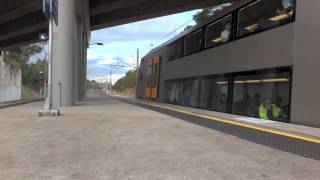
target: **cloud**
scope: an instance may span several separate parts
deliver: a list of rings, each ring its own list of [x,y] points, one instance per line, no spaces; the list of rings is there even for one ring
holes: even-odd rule
[[[93,51],[88,50],[87,59],[88,61],[92,61],[102,58],[102,56],[98,54],[93,52]]]
[[[92,38],[92,42],[103,42],[107,44],[109,43],[118,42],[138,41],[149,40],[156,40],[161,37],[162,37],[168,33],[174,31],[178,27],[187,22],[192,20],[193,15],[198,11],[191,11],[189,12],[176,14],[147,20],[137,22],[118,26],[113,27],[105,29],[94,31]]]
[[[125,69],[126,67],[124,66],[128,66],[130,68],[134,66],[135,66],[136,58],[135,56],[126,56],[122,57],[111,54],[106,54],[100,55],[93,52],[89,52],[91,53],[88,53],[88,57],[89,65],[92,66],[99,67],[112,66],[116,66],[121,67],[122,65]]]
[[[126,73],[126,72],[135,68],[135,64],[132,63],[136,61],[136,57],[132,56],[126,56],[122,57],[116,56],[112,54],[105,54],[101,55],[94,52],[90,52],[89,54],[88,52],[88,71],[90,75],[87,76],[91,78],[92,79],[97,79],[103,77],[104,77],[103,80],[111,71],[114,76],[115,77],[114,82],[118,80],[118,77],[123,77]]]
[[[104,79],[109,72],[112,71],[114,75],[113,80],[114,82],[125,75],[127,71],[133,69],[136,65],[136,52],[138,47],[140,50],[140,58],[144,55],[153,47],[149,46],[154,43],[154,47],[160,44],[178,34],[180,31],[173,32],[170,36],[160,41],[159,40],[172,31],[186,22],[191,20],[196,11],[192,11],[190,12],[182,13],[144,21],[113,27],[92,32],[92,36],[91,43],[95,43],[100,42],[104,43],[104,46],[91,46],[88,50],[88,77],[92,79]],[[185,27],[181,27],[182,30]]]
[[[97,61],[97,65],[101,65],[103,66],[107,65],[116,64],[118,60],[117,58],[110,54],[107,54],[103,56]]]

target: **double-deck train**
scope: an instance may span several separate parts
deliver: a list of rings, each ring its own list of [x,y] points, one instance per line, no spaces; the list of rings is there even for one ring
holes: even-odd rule
[[[301,111],[300,105],[291,103],[302,99],[300,90],[307,79],[304,75],[308,71],[296,60],[299,53],[305,53],[306,49],[299,49],[297,39],[306,36],[300,29],[300,24],[304,24],[307,31],[317,33],[312,29],[308,29],[308,25],[300,18],[298,24],[296,12],[297,6],[295,0],[240,0],[199,24],[152,50],[142,58],[139,71],[137,90],[137,97],[140,98],[221,112],[265,119],[270,119],[278,121],[320,126],[320,122],[314,119],[300,118],[302,112],[309,113],[307,109]],[[308,16],[301,12],[300,16]],[[311,87],[307,83],[305,87]]]

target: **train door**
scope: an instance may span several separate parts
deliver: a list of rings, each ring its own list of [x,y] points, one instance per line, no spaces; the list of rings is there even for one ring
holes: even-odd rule
[[[152,61],[152,83],[150,96],[152,99],[156,99],[158,96],[159,79],[159,73],[160,61],[160,57],[158,56],[156,57],[154,57]]]
[[[146,87],[145,96],[146,98],[150,98],[151,96],[151,92],[152,80],[153,64],[153,60],[149,60],[147,63],[146,76]]]

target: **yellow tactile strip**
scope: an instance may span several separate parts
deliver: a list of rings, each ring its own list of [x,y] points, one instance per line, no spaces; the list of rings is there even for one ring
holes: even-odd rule
[[[310,142],[315,143],[319,143],[320,145],[320,139],[313,138],[297,134],[293,133],[286,132],[278,130],[262,127],[257,126],[249,124],[238,122],[219,117],[212,116],[191,112],[184,110],[164,106],[160,105],[150,104],[151,103],[138,102],[138,103],[154,107],[159,108],[160,108],[185,114],[198,117],[207,119],[211,120],[228,124],[230,124],[243,127],[252,129],[269,133],[283,136],[293,138]]]

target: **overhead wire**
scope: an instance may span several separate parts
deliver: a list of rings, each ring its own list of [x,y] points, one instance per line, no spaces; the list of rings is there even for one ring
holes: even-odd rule
[[[177,30],[178,30],[185,26],[194,20],[193,18],[189,20],[179,26],[173,30],[163,36],[157,40],[150,44],[150,45],[154,45],[159,42],[168,37],[172,34],[177,32]],[[147,48],[149,47],[145,47],[140,49],[146,49],[142,51],[139,53],[144,54],[146,52],[151,50],[152,49],[154,48],[152,47],[148,49]]]

